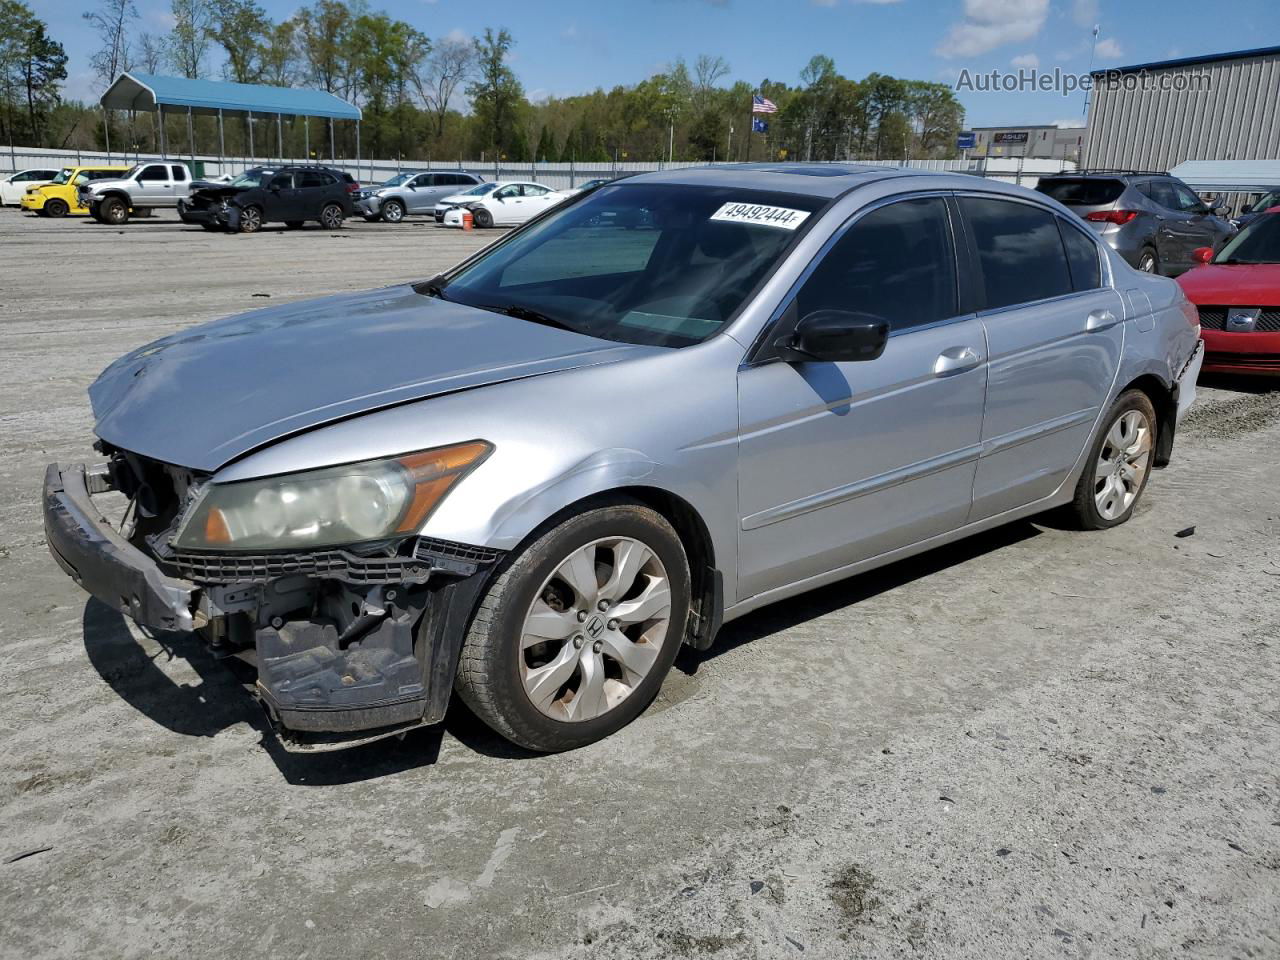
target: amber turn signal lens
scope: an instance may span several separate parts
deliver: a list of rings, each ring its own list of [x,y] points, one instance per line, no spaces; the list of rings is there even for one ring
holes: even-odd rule
[[[398,459],[398,463],[408,472],[413,488],[413,498],[405,511],[397,528],[397,533],[411,533],[417,530],[454,484],[485,459],[492,450],[492,445],[483,441],[472,441],[463,444],[416,453]]]

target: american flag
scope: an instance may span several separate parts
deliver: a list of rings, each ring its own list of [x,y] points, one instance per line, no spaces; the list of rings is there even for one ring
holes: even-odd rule
[[[776,113],[778,109],[775,103],[765,97],[758,95],[753,95],[752,102],[752,113],[758,113],[769,114]]]

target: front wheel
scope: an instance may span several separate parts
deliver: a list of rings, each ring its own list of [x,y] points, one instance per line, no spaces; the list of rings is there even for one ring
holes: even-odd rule
[[[49,200],[45,203],[42,213],[48,217],[59,218],[66,216],[69,211],[68,205],[64,200],[54,198]]]
[[[260,231],[263,223],[262,212],[257,206],[248,206],[240,211],[239,220],[239,231],[245,233],[254,233]]]
[[[324,206],[320,213],[320,222],[325,229],[338,229],[342,227],[344,218],[343,212],[340,205],[331,203]]]
[[[473,219],[475,228],[491,228],[494,224],[494,220],[492,214],[481,206],[473,211]]]
[[[1150,399],[1141,390],[1128,390],[1119,397],[1108,412],[1103,429],[1093,443],[1072,504],[1072,513],[1082,529],[1104,529],[1121,524],[1130,518],[1149,478],[1157,432],[1157,417]]]
[[[553,752],[576,748],[607,737],[632,721],[652,702],[682,643],[690,602],[690,573],[684,549],[674,529],[659,513],[637,504],[622,503],[586,511],[554,527],[520,552],[483,597],[465,641],[455,687],[462,698],[481,719],[507,739],[534,751]]]
[[[400,223],[404,218],[406,213],[404,205],[398,201],[394,200],[389,200],[382,205],[381,212],[381,216],[384,221],[390,223]]]
[[[120,198],[111,197],[99,203],[99,211],[102,222],[113,225],[122,225],[129,219],[129,208]]]

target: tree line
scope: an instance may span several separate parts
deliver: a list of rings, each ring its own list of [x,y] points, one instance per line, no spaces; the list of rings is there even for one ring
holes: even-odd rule
[[[841,75],[830,56],[813,56],[794,84],[772,80],[727,83],[731,65],[720,55],[702,54],[691,63],[681,59],[638,83],[567,97],[530,101],[511,64],[515,40],[506,28],[488,28],[478,37],[432,36],[362,1],[315,0],[284,21],[274,21],[256,0],[171,0],[172,28],[164,35],[141,30],[134,0],[99,0],[82,14],[99,41],[90,63],[99,91],[125,71],[321,89],[363,108],[360,153],[381,158],[534,161],[678,160],[952,158],[964,111],[947,85],[873,73],[858,81]],[[0,122],[9,141],[34,146],[98,148],[157,151],[160,134],[151,115],[104,115],[93,105],[62,99],[68,57],[45,23],[21,0],[0,0]],[[223,137],[229,155],[246,155],[250,134],[246,121],[226,123]],[[166,132],[170,153],[189,149],[186,117],[169,117]],[[194,122],[195,152],[217,152],[211,117]],[[332,132],[339,159],[355,155],[353,125],[339,122]],[[751,97],[757,92],[774,102],[778,112],[759,116],[768,129],[752,133]],[[301,119],[285,124],[285,156],[303,155]],[[273,121],[257,134],[256,155],[276,155],[276,129]],[[312,128],[309,139],[317,156],[327,156],[328,132]]]

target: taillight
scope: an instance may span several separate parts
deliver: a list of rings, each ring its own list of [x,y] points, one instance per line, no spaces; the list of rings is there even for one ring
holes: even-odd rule
[[[358,193],[361,188],[359,182],[351,182],[347,184],[347,193]]]
[[[1119,225],[1125,224],[1131,221],[1138,215],[1138,211],[1132,210],[1112,210],[1108,211],[1097,211],[1087,214],[1085,219],[1095,222],[1107,222]]]

